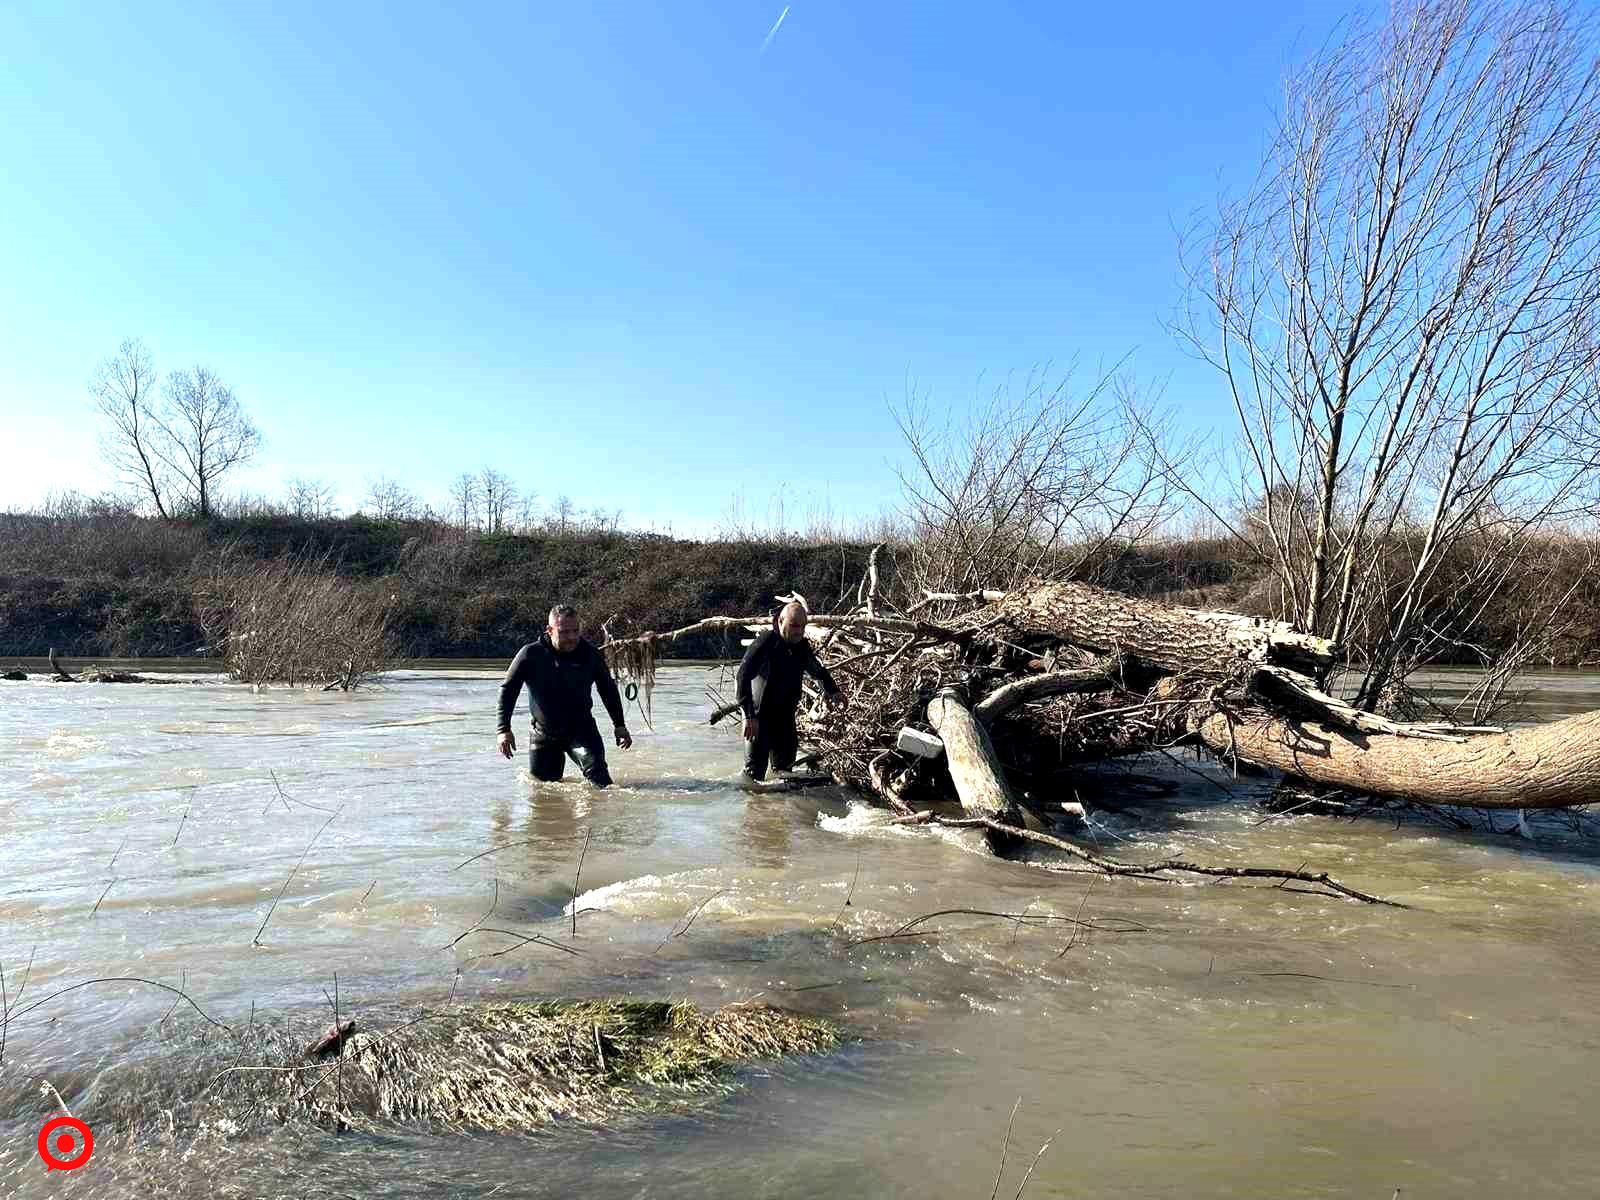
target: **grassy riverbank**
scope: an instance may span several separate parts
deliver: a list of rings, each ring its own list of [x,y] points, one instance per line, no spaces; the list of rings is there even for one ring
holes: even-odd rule
[[[763,612],[776,592],[797,589],[824,610],[855,590],[871,547],[860,542],[791,538],[693,541],[631,531],[479,534],[434,521],[354,517],[313,520],[274,515],[175,523],[116,512],[66,517],[0,513],[0,656],[43,655],[52,647],[70,656],[180,656],[202,653],[206,640],[197,618],[195,588],[224,556],[245,564],[291,554],[323,557],[339,574],[393,596],[393,628],[401,653],[413,657],[508,656],[542,625],[549,606],[562,600],[578,604],[590,633],[614,613],[617,632],[676,628],[706,615]],[[1109,551],[1092,567],[1094,581],[1129,593],[1259,614],[1271,613],[1273,593],[1268,570],[1235,542],[1221,538],[1183,540]],[[1600,643],[1600,600],[1587,570],[1588,552],[1567,542],[1550,550],[1571,564],[1572,588],[1564,604],[1572,625],[1557,647],[1556,665],[1579,665]],[[1514,639],[1529,600],[1514,586],[1484,622],[1485,646]],[[737,648],[716,635],[680,642],[671,649],[681,656],[719,655]],[[899,556],[892,545],[882,561],[885,585],[892,585]],[[1470,647],[1442,661],[1475,662]]]

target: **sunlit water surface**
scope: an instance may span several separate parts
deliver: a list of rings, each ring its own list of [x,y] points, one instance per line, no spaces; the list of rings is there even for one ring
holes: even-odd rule
[[[169,686],[0,683],[0,961],[11,1000],[33,962],[0,1067],[0,1195],[9,1196],[808,1196],[989,1196],[1015,1105],[1000,1194],[1013,1195],[1044,1142],[1026,1196],[1285,1197],[1567,1196],[1600,1194],[1600,1146],[1590,1133],[1600,1031],[1600,956],[1595,955],[1600,840],[1569,820],[1535,819],[1534,838],[1319,816],[1268,817],[1256,804],[1265,782],[1233,779],[1191,759],[1136,766],[1183,783],[1177,795],[1094,817],[1099,849],[1109,855],[1319,869],[1411,907],[1383,909],[1271,884],[1105,880],[985,857],[967,835],[897,827],[833,789],[754,799],[729,784],[740,754],[735,728],[706,726],[711,668],[664,668],[633,751],[612,753],[617,788],[538,784],[493,752],[495,669],[400,672],[356,695],[254,690],[212,679]],[[294,1125],[269,1133],[197,1132],[184,1103],[206,1025],[168,993],[141,983],[84,981],[129,976],[180,986],[218,1021],[277,1020],[311,1035],[324,1024],[336,974],[341,1005],[376,1030],[446,1000],[627,994],[717,1005],[753,997],[839,1020],[854,1040],[838,1053],[744,1070],[735,1090],[670,1115],[521,1135],[457,1135],[408,1126],[350,1135]],[[87,1168],[47,1176],[33,1140],[55,1105],[47,1081],[100,1140]],[[851,945],[938,909],[1069,916],[1133,931],[1080,933],[957,914],[923,924],[928,936]],[[1600,678],[1558,673],[1534,680],[1539,718],[1600,706]],[[571,957],[483,930],[450,945],[475,924],[560,938],[583,952]],[[1112,781],[1101,804],[1134,797]]]

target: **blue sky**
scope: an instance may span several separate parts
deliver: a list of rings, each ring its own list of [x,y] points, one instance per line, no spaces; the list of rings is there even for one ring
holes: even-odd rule
[[[632,527],[707,532],[740,496],[747,515],[827,510],[842,519],[893,505],[900,445],[888,408],[911,389],[958,410],[1007,373],[1078,361],[1081,375],[1123,358],[1197,430],[1226,423],[1219,383],[1163,330],[1181,296],[1176,231],[1255,172],[1285,68],[1325,37],[1344,10],[1329,4],[963,5],[797,0],[763,52],[782,3],[662,4],[225,6],[24,4],[0,10],[0,414],[10,447],[0,468],[0,507],[33,506],[50,487],[104,488],[85,380],[123,337],[142,337],[162,371],[203,362],[231,385],[265,436],[261,455],[235,486],[275,496],[291,475],[325,478],[353,506],[369,477],[386,473],[441,505],[453,475],[491,465],[546,499],[620,510]]]

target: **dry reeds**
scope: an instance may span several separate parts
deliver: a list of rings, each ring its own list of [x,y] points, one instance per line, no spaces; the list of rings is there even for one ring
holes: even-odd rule
[[[395,656],[388,620],[394,597],[377,588],[339,576],[327,556],[288,556],[264,562],[241,562],[224,555],[195,589],[196,606],[210,645],[221,647],[229,674],[241,682],[320,686],[350,691],[368,677],[385,669]]]
[[[440,1013],[381,1032],[358,1032],[344,1040],[342,1082],[332,1087],[334,1064],[237,1069],[224,1076],[232,1085],[217,1097],[259,1105],[275,1096],[278,1116],[349,1126],[369,1125],[375,1121],[423,1121],[454,1130],[528,1131],[557,1120],[601,1121],[626,1111],[645,1111],[676,1094],[695,1093],[728,1084],[728,1068],[745,1060],[822,1052],[839,1045],[840,1033],[825,1022],[762,1004],[736,1003],[706,1014],[689,1004],[613,999],[498,1003]]]

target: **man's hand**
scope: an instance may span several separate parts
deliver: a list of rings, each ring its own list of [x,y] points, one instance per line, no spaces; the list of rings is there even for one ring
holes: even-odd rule
[[[743,738],[748,741],[753,740],[758,736],[759,726],[757,719],[753,717],[747,717],[744,722],[743,727]]]
[[[621,725],[617,725],[614,729],[615,742],[618,747],[625,750],[631,748],[633,741],[631,735],[625,726]]]
[[[516,749],[514,734],[509,731],[498,733],[497,744],[499,752],[506,758],[511,758]]]

